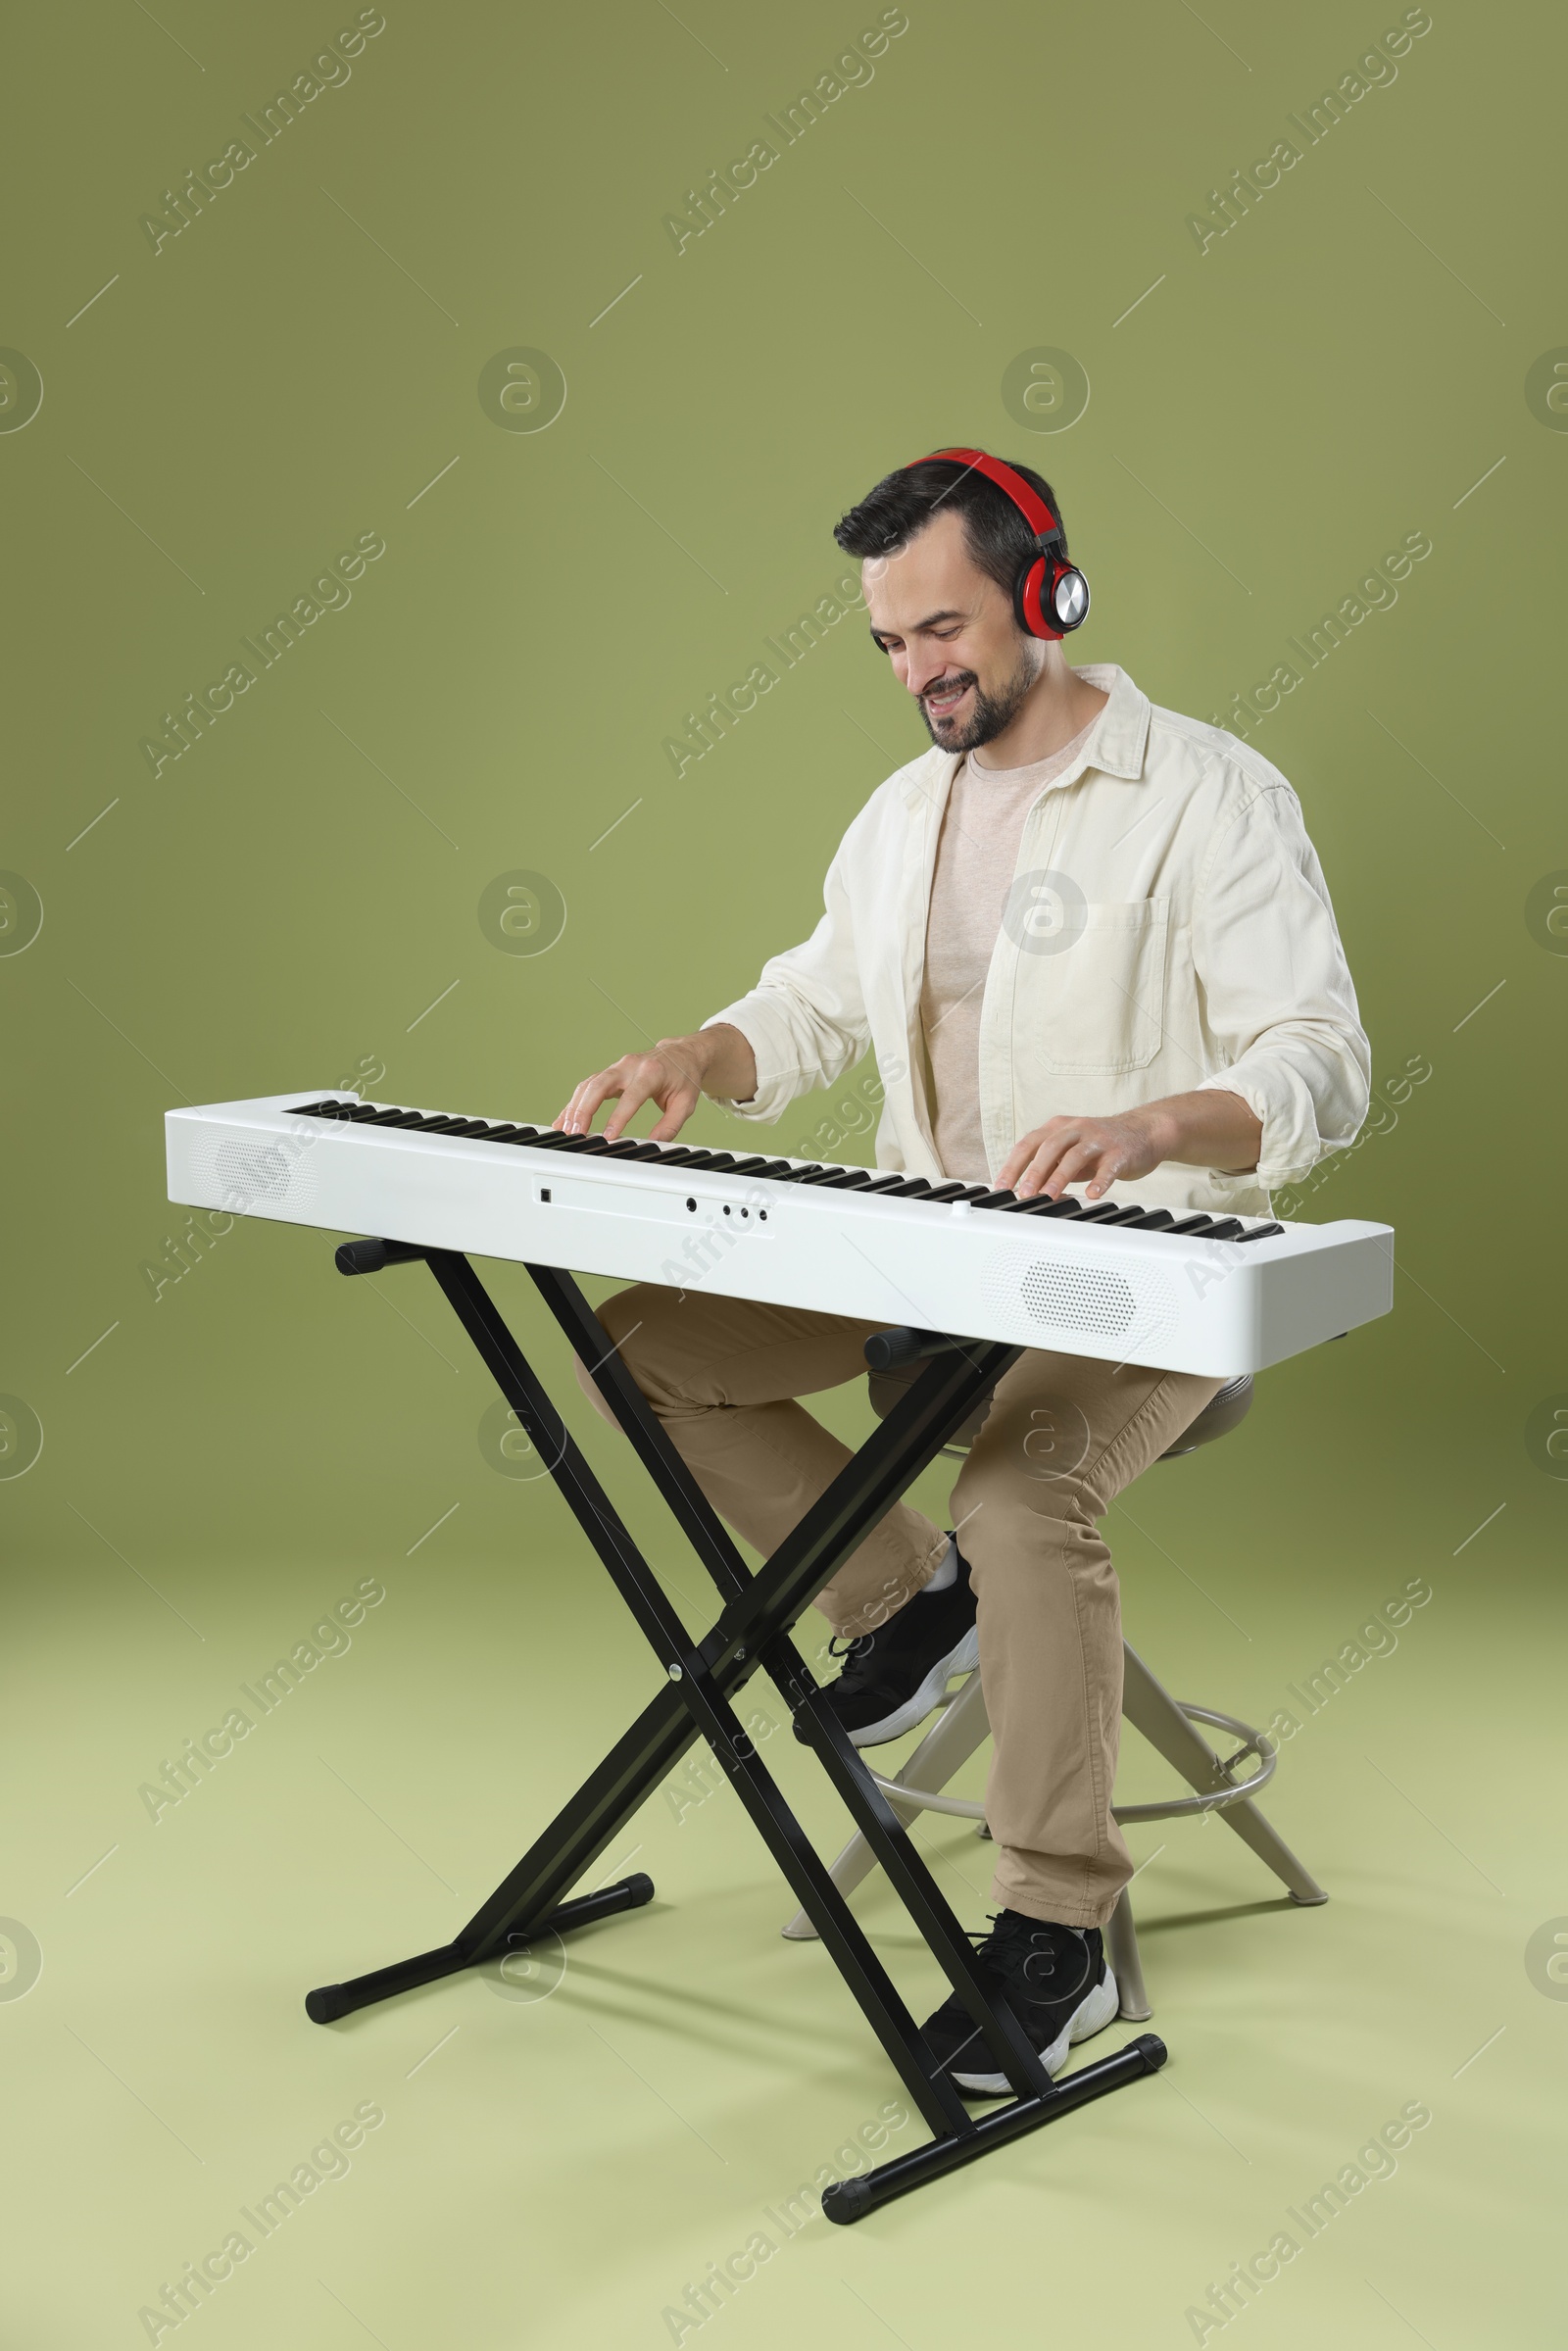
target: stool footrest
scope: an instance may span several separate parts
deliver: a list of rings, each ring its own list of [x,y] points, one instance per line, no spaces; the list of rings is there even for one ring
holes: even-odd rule
[[[1250,1797],[1271,1779],[1277,1765],[1277,1747],[1265,1734],[1228,1714],[1193,1703],[1177,1701],[1187,1719],[1228,1730],[1243,1741],[1236,1754],[1218,1768],[1227,1772],[1249,1752],[1257,1753],[1260,1766],[1248,1780],[1216,1790],[1144,1804],[1112,1805],[1112,1815],[1119,1824],[1188,1816],[1220,1809]],[[956,1797],[871,1773],[872,1780],[885,1795],[914,1807],[984,1822],[987,1810],[982,1802]]]

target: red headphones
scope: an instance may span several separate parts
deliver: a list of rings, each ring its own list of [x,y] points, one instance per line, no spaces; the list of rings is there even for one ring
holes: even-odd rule
[[[1065,559],[1063,531],[1047,504],[1012,467],[986,453],[966,448],[951,448],[937,451],[906,467],[941,461],[958,462],[988,477],[1009,499],[1035,533],[1036,549],[1013,582],[1013,606],[1020,627],[1033,636],[1056,642],[1082,624],[1090,609],[1090,590],[1082,572]]]

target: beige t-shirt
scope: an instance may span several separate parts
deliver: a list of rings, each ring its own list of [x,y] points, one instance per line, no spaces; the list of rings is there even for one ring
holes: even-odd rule
[[[983,767],[970,754],[955,772],[943,818],[929,909],[920,1009],[926,1060],[926,1097],[936,1155],[945,1176],[971,1183],[990,1180],[981,1132],[979,1098],[979,1030],[985,983],[1014,873],[1024,822],[1037,797],[1080,757],[1098,713],[1073,741],[1044,760],[1013,768]]]

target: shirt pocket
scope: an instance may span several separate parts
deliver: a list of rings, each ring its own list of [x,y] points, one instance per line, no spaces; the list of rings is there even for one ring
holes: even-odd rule
[[[1037,955],[1024,947],[1017,963],[1019,1047],[1051,1073],[1124,1072],[1146,1068],[1160,1050],[1164,1033],[1169,899],[1162,897],[1136,901],[1088,903],[1068,917],[1069,935],[1054,953]]]

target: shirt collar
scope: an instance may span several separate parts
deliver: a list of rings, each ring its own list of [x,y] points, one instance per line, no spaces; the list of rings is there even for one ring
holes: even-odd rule
[[[1092,730],[1083,758],[1083,766],[1096,768],[1126,780],[1138,780],[1143,775],[1151,716],[1151,702],[1118,664],[1075,664],[1075,674],[1109,696]]]

